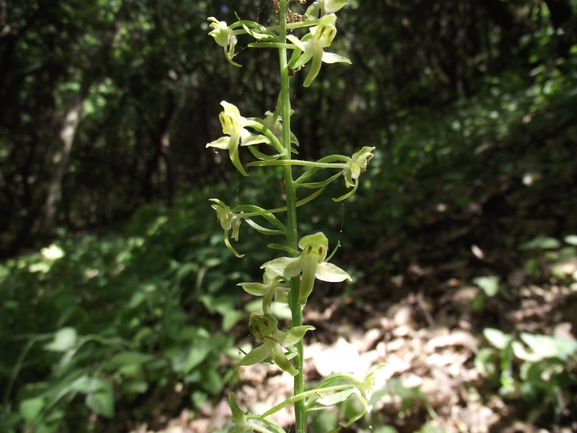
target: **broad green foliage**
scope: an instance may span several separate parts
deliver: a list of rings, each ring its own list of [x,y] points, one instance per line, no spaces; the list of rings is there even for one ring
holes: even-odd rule
[[[577,384],[577,376],[572,366],[577,359],[577,342],[572,339],[561,338],[525,333],[520,333],[518,337],[504,333],[497,329],[487,328],[483,331],[485,337],[492,347],[487,347],[480,350],[475,357],[475,366],[482,375],[489,378],[493,382],[500,385],[499,392],[503,397],[511,399],[522,398],[531,405],[526,420],[532,424],[551,409],[558,418],[565,408],[566,394],[567,390]]]
[[[523,243],[518,246],[519,250],[524,251],[529,255],[524,264],[524,270],[527,276],[531,278],[536,278],[541,277],[544,272],[549,270],[542,268],[545,266],[550,269],[550,274],[561,282],[569,286],[577,281],[577,239],[575,235],[568,235],[564,237],[563,242],[555,238],[541,235],[533,239]]]
[[[523,398],[529,405],[530,409],[525,420],[533,424],[552,410],[557,419],[565,408],[567,399],[567,390],[577,384],[577,372],[574,365],[577,360],[577,342],[573,339],[531,334],[523,331],[517,335],[504,333],[501,329],[485,328],[483,334],[491,347],[482,348],[476,355],[474,363],[480,374],[499,386],[499,394],[508,399]],[[519,245],[517,249],[533,256],[524,263],[524,270],[528,278],[537,279],[544,273],[550,274],[561,283],[569,286],[574,285],[577,280],[577,251],[574,246],[576,242],[575,235],[566,235],[562,242],[556,238],[540,235]],[[499,291],[508,296],[501,288],[497,276],[476,277],[473,282],[483,289],[487,296],[495,296]]]
[[[213,396],[220,394],[226,382],[233,378],[216,362],[218,355],[230,348],[233,341],[219,329],[229,330],[245,313],[235,309],[239,291],[231,281],[249,277],[222,245],[222,237],[213,235],[217,222],[191,213],[191,203],[184,203],[169,210],[161,207],[145,207],[132,218],[127,235],[111,233],[100,238],[84,236],[55,243],[37,252],[8,261],[0,267],[1,288],[0,297],[0,382],[2,391],[0,431],[17,431],[25,425],[43,432],[89,431],[85,421],[75,421],[92,411],[105,418],[113,418],[117,404],[127,405],[138,396],[160,387],[181,385],[199,401],[200,395]],[[148,417],[144,409],[139,416]]]

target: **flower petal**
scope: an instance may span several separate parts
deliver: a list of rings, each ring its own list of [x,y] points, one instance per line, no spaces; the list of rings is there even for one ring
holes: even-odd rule
[[[242,365],[246,366],[250,365],[254,365],[263,361],[269,356],[269,350],[265,345],[261,345],[250,352],[242,358],[238,365]]]
[[[334,53],[328,52],[324,52],[322,58],[322,62],[329,64],[338,63],[343,63],[352,64],[351,60],[343,56]]]
[[[225,136],[218,139],[207,144],[206,147],[213,147],[221,149],[229,149],[231,140],[231,137],[227,136]]]
[[[300,260],[300,257],[295,258],[283,257],[278,258],[265,263],[261,267],[261,269],[265,269],[268,274],[270,272],[276,275],[290,277],[296,276],[300,274],[300,269],[295,275],[289,275],[285,274],[286,267],[292,263]]]
[[[303,270],[304,263],[302,257],[302,256],[292,260],[286,267],[284,273],[285,276],[289,278],[295,277],[299,275],[300,275]]]
[[[289,331],[286,332],[283,341],[280,343],[285,347],[292,346],[296,344],[301,341],[307,331],[316,329],[315,327],[307,325],[298,326],[294,327]]]
[[[290,375],[295,376],[299,374],[299,373],[287,358],[281,346],[277,343],[267,341],[265,344],[269,346],[270,354],[276,365],[284,371],[288,372]]]
[[[328,240],[326,236],[321,232],[317,232],[317,233],[310,235],[305,236],[300,239],[298,246],[300,249],[305,250],[309,246],[323,246],[326,252],[328,248]],[[326,257],[326,253],[322,258],[321,261]]]
[[[305,45],[300,39],[293,35],[287,35],[287,39],[295,45],[302,51],[305,51]]]
[[[341,282],[347,280],[352,281],[352,279],[348,273],[337,266],[331,263],[323,262],[318,265],[315,275],[316,278],[322,281],[329,282]]]
[[[269,290],[269,286],[262,283],[239,283],[237,285],[242,287],[244,291],[254,296],[262,296]]]
[[[246,133],[243,132],[241,140],[241,146],[246,146],[258,144],[263,143],[270,144],[270,140],[265,136],[261,134],[253,134],[245,130],[244,130]]]

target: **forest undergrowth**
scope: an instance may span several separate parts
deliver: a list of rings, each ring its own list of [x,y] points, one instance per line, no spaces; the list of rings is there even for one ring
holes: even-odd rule
[[[337,204],[325,220],[313,209],[307,215],[309,227],[321,228],[345,246],[339,261],[355,279],[354,285],[320,286],[303,315],[316,329],[307,340],[306,376],[313,382],[337,370],[365,370],[381,361],[387,364],[373,398],[374,411],[346,431],[367,432],[568,432],[577,430],[575,335],[577,327],[577,166],[576,91],[569,86],[553,100],[531,109],[533,98],[516,109],[493,114],[499,107],[465,104],[440,118],[448,135],[438,138],[432,150],[422,144],[431,126],[398,131],[399,150],[404,142],[413,144],[413,153],[375,151],[374,166],[352,206]],[[264,258],[257,254],[241,264],[222,247],[222,232],[204,206],[216,189],[191,192],[172,207],[152,206],[142,207],[125,226],[100,235],[69,234],[42,249],[10,259],[0,266],[0,333],[2,408],[1,427],[9,433],[25,425],[30,431],[225,432],[230,414],[225,396],[229,390],[242,389],[243,403],[258,413],[260,404],[273,405],[291,391],[289,377],[265,366],[233,368],[250,341],[245,328],[236,324],[254,308],[239,292],[236,282],[249,279]],[[257,189],[240,190],[234,182],[215,188],[234,201],[243,201]],[[310,432],[328,431],[338,423],[336,412],[313,418]],[[348,401],[338,409],[344,413],[353,409]],[[277,190],[266,200],[279,200]],[[281,413],[278,423],[290,422]],[[258,241],[248,238],[245,245]]]
[[[316,327],[307,343],[306,373],[309,380],[317,380],[336,371],[362,371],[382,361],[387,364],[374,397],[374,412],[346,431],[411,432],[569,432],[577,430],[575,335],[577,306],[576,201],[574,196],[577,174],[574,166],[576,131],[562,111],[542,110],[532,118],[539,125],[548,118],[545,129],[524,122],[512,136],[526,147],[503,144],[442,174],[430,173],[398,189],[400,195],[414,200],[411,216],[417,216],[418,223],[404,220],[398,233],[384,233],[370,208],[337,218],[333,225],[342,232],[343,242],[352,242],[346,250],[353,252],[342,262],[375,264],[368,268],[357,267],[356,285],[334,289],[327,286],[318,289],[305,313],[306,323]],[[239,382],[234,386],[246,396],[242,402],[253,411],[276,403],[290,394],[290,377],[271,368],[251,366],[239,368]],[[213,431],[226,425],[227,409],[224,401],[207,406],[202,417],[174,419],[164,432]],[[336,414],[315,418],[310,431],[324,431],[336,425]],[[250,341],[241,328],[233,328],[238,347]],[[369,227],[369,236],[348,239],[346,233],[364,228]],[[441,185],[426,184],[436,176],[449,181]],[[276,420],[290,424],[290,415]],[[340,411],[353,410],[344,404]]]

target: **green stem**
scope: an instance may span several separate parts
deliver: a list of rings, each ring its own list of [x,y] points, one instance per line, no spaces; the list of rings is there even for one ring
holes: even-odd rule
[[[240,218],[251,218],[257,216],[262,216],[266,214],[272,214],[287,211],[287,206],[277,208],[269,209],[263,209],[256,211],[250,212],[246,212],[243,210],[251,207],[246,205],[242,205],[234,208],[230,211],[234,213]],[[317,186],[318,190],[308,196],[301,199],[296,202],[296,207],[299,207],[311,201],[320,195],[324,190],[324,185]]]
[[[281,80],[281,112],[283,131],[283,145],[286,150],[283,159],[291,160],[290,119],[290,86],[287,56],[287,50],[284,46],[279,51],[279,56]],[[292,175],[292,166],[283,167],[287,207],[287,245],[296,251],[298,247],[298,237],[296,203],[296,190]],[[298,302],[299,289],[300,283],[298,277],[293,277],[291,281],[291,286],[289,298],[289,303],[291,310],[293,327],[302,326],[302,310]],[[294,360],[294,365],[299,374],[294,377],[294,395],[302,393],[304,389],[303,368],[303,345],[302,340],[295,345],[297,355]],[[306,433],[306,417],[303,399],[295,402],[295,433]],[[280,32],[279,37],[281,45],[286,43],[287,0],[280,0],[280,11],[279,16]]]
[[[299,166],[304,166],[322,169],[322,168],[329,169],[347,169],[348,165],[344,163],[322,163],[310,161],[298,160],[273,160],[269,161],[262,161],[252,162],[247,165],[256,167],[275,166],[282,166],[286,165]]]
[[[25,357],[32,346],[36,340],[33,336],[26,344],[19,356],[13,369],[10,376],[7,387],[5,390],[3,401],[3,406],[7,407],[12,388],[18,375],[20,371]]]

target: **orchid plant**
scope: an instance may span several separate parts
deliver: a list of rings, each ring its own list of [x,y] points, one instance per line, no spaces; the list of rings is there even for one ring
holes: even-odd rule
[[[308,67],[303,85],[308,88],[317,77],[323,63],[352,63],[346,57],[327,51],[337,34],[336,13],[348,4],[348,0],[316,0],[302,16],[290,10],[290,0],[272,0],[279,22],[267,27],[253,21],[240,19],[230,25],[213,17],[209,18],[211,30],[209,34],[224,51],[225,58],[234,66],[241,67],[235,60],[238,37],[245,34],[254,40],[247,47],[278,49],[281,88],[275,111],[267,111],[263,118],[242,116],[238,107],[226,101],[221,102],[223,109],[219,116],[224,135],[206,146],[227,151],[234,167],[244,176],[250,175],[240,159],[240,151],[246,147],[254,158],[246,167],[283,167],[286,206],[268,209],[253,205],[242,205],[231,208],[217,198],[210,199],[224,233],[224,243],[236,257],[244,257],[232,245],[230,239],[239,240],[242,221],[263,235],[284,237],[285,244],[270,243],[270,248],[282,251],[286,255],[266,262],[261,267],[264,271],[262,282],[245,282],[239,284],[248,294],[262,297],[262,312],[250,314],[249,329],[260,344],[241,359],[239,365],[250,366],[267,360],[294,377],[294,391],[291,397],[262,414],[249,414],[239,406],[234,392],[228,395],[236,432],[256,431],[266,433],[284,432],[283,428],[271,419],[271,415],[294,404],[296,433],[307,432],[307,414],[336,404],[356,395],[364,410],[343,422],[340,426],[349,426],[370,410],[370,393],[379,365],[360,378],[347,373],[337,374],[324,379],[315,389],[305,389],[303,370],[303,337],[313,326],[303,325],[303,310],[314,287],[315,280],[338,282],[352,279],[346,271],[329,262],[336,250],[329,256],[329,239],[321,232],[299,237],[297,229],[297,209],[318,197],[327,185],[342,177],[348,192],[332,200],[343,201],[355,193],[359,185],[359,177],[366,169],[374,148],[366,146],[351,156],[332,155],[313,161],[294,159],[299,143],[290,126],[292,110],[289,95],[291,76]],[[271,307],[273,301],[289,305],[293,322],[282,331]],[[320,171],[329,173],[322,180],[311,181],[311,177]],[[300,166],[301,176],[293,177],[296,166]],[[292,0],[303,6],[307,0]],[[301,190],[309,192],[298,199]],[[266,146],[266,151],[259,150],[259,146]]]

